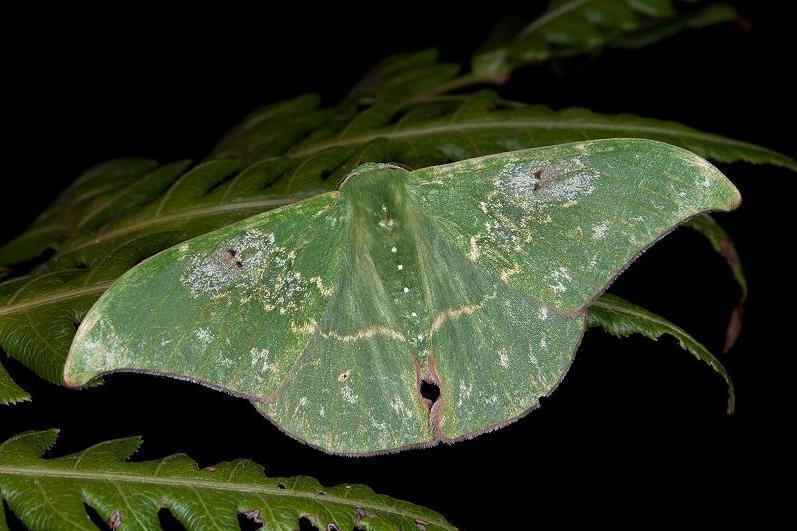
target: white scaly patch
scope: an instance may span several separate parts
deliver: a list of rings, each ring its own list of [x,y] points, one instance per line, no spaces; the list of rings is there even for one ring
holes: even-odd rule
[[[572,280],[569,270],[565,267],[559,267],[546,276],[546,279],[550,282],[549,287],[557,294],[563,293],[567,291],[567,287],[564,283]]]
[[[585,264],[580,265],[579,268],[582,271],[589,271],[593,270],[598,264],[598,254],[594,253],[590,260]]]
[[[408,418],[413,417],[412,412],[405,404],[401,397],[396,394],[392,399],[390,404],[392,409],[399,415],[403,415]]]
[[[507,351],[504,349],[500,349],[499,352],[499,364],[506,370],[509,366],[509,357]]]
[[[539,320],[543,320],[543,321],[548,319],[549,312],[548,308],[544,306],[540,306],[539,310],[538,311],[538,316]]]
[[[541,219],[553,219],[545,216],[554,208],[565,208],[577,204],[579,198],[593,193],[595,189],[595,181],[599,176],[598,172],[586,166],[581,157],[573,157],[565,160],[528,162],[520,161],[507,164],[497,178],[493,180],[494,189],[487,197],[482,209],[491,219],[485,222],[485,233],[487,238],[506,250],[519,251],[524,243],[530,243],[532,238],[530,227]]]
[[[592,225],[592,240],[599,240],[603,239],[608,231],[610,225],[610,221],[603,221],[603,222]]]
[[[325,291],[320,278],[308,281],[294,268],[295,252],[276,245],[274,234],[253,230],[248,230],[223,244],[211,253],[199,253],[189,256],[186,271],[180,278],[181,283],[189,289],[194,297],[208,296],[216,300],[234,292],[243,301],[260,300],[268,312],[277,308],[284,314],[301,306],[309,286],[316,286],[321,292]]]
[[[472,394],[472,384],[467,384],[462,380],[460,380],[459,385],[459,397],[457,403],[457,407],[461,407],[465,401],[469,400]]]
[[[471,236],[470,241],[470,250],[468,254],[468,259],[472,261],[472,262],[476,262],[480,254],[479,250],[478,245],[479,236]]]
[[[595,171],[587,168],[581,157],[574,157],[569,159],[561,161],[516,162],[508,164],[501,173],[500,177],[494,181],[497,190],[503,195],[518,199],[526,209],[536,209],[577,200],[581,196],[591,194],[594,190],[593,182],[598,175]]]
[[[349,403],[353,405],[357,403],[359,399],[358,395],[357,395],[347,383],[343,383],[345,384],[341,388],[341,394],[344,400]]]
[[[322,295],[327,296],[332,295],[333,289],[325,286],[323,280],[319,275],[314,277],[310,278],[310,282],[316,285],[319,291]]]
[[[276,365],[270,362],[270,351],[266,348],[259,349],[255,347],[251,349],[250,353],[251,357],[251,367],[260,367],[262,372],[276,372]]]
[[[201,328],[196,331],[196,337],[203,343],[208,344],[213,341],[214,336],[210,333],[209,329]]]
[[[90,312],[82,324],[76,337],[82,342],[82,349],[86,353],[85,358],[89,360],[91,367],[96,371],[102,371],[108,368],[116,368],[126,353],[124,338],[119,335],[112,324],[100,318],[100,313]]]

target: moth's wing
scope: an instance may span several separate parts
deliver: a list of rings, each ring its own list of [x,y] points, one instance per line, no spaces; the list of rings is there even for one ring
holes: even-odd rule
[[[432,419],[442,439],[457,439],[493,429],[526,413],[556,386],[569,367],[581,336],[584,310],[634,258],[674,226],[703,211],[732,209],[740,202],[738,191],[719,171],[704,160],[682,149],[651,141],[622,139],[562,145],[485,157],[412,172],[405,186],[441,247],[448,246],[468,264],[438,267],[454,283],[466,276],[499,282],[495,298],[474,297],[442,313],[431,342],[435,375],[442,390],[437,417]]]
[[[180,377],[262,400],[276,391],[312,337],[314,324],[320,320],[341,273],[342,241],[346,233],[347,211],[336,191],[244,220],[163,251],[127,272],[97,301],[79,327],[63,372],[66,384],[81,385],[100,374],[115,371],[135,371]]]
[[[730,208],[739,200],[736,191],[711,165],[683,150],[652,142],[615,140],[560,146],[500,155],[412,172],[371,165],[358,170],[341,193],[322,196],[233,225],[164,252],[127,273],[94,307],[80,329],[65,369],[66,382],[79,384],[102,372],[128,369],[181,376],[252,397],[257,407],[291,435],[336,453],[368,453],[468,436],[500,426],[529,410],[558,383],[568,366],[583,332],[583,309],[634,256],[672,226],[699,211]],[[418,391],[421,378],[439,384],[440,399],[428,410]]]
[[[558,313],[569,316],[579,315],[635,257],[673,228],[699,213],[715,210],[730,211],[740,203],[740,193],[721,172],[705,160],[685,150],[663,143],[639,139],[615,139],[566,144],[490,156],[414,171],[407,187],[439,233],[481,268],[506,279]]]
[[[366,454],[428,444],[490,429],[534,406],[555,384],[563,371],[558,358],[571,359],[582,333],[582,320],[544,314],[544,309],[519,290],[501,285],[498,279],[485,274],[439,236],[411,205],[399,201],[386,207],[395,228],[380,229],[364,239],[354,230],[345,269],[347,273],[329,307],[331,319],[319,324],[319,332],[274,402],[254,404],[293,436],[328,451],[346,454]],[[463,390],[463,397],[457,399],[457,417],[448,416],[442,426],[438,408],[452,397],[446,388],[452,384]],[[443,396],[434,404],[422,398],[421,381],[444,387]],[[435,369],[435,359],[452,362],[451,378],[440,379]],[[436,358],[435,347],[442,340],[455,358]],[[534,319],[546,319],[546,327],[527,326],[532,315]],[[361,240],[371,240],[371,245],[356,245]],[[318,384],[308,391],[310,381]]]

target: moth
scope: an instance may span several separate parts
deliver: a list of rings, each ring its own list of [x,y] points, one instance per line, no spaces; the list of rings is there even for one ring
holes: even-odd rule
[[[81,324],[63,371],[66,384],[80,387],[99,375],[116,371],[136,371],[186,379],[250,399],[258,410],[288,434],[326,452],[359,455],[455,441],[501,427],[527,414],[563,380],[582,338],[587,308],[637,256],[674,227],[701,212],[733,209],[741,202],[739,192],[713,165],[688,151],[662,143],[638,139],[614,139],[565,144],[500,154],[412,171],[390,164],[364,164],[347,176],[334,191],[246,219],[163,251],[127,272],[96,303]],[[430,397],[421,389],[432,386],[440,393]]]

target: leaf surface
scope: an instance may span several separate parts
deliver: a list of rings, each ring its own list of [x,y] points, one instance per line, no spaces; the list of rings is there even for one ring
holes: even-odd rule
[[[735,406],[735,394],[733,384],[729,374],[722,364],[713,356],[709,350],[682,329],[663,318],[612,294],[606,294],[589,308],[587,323],[589,327],[599,327],[618,337],[624,337],[634,334],[640,334],[656,341],[665,334],[672,336],[679,342],[680,346],[691,353],[698,359],[708,365],[724,379],[728,390],[727,410],[729,414],[733,413]]]
[[[708,162],[680,148],[645,140],[619,139],[568,144],[490,156],[410,172],[391,165],[365,165],[349,175],[338,190],[244,220],[165,251],[129,271],[97,302],[79,328],[63,373],[68,385],[82,385],[101,374],[122,369],[183,377],[250,398],[264,413],[291,435],[332,453],[361,454],[459,439],[501,426],[524,414],[555,388],[569,366],[582,335],[586,308],[630,261],[674,226],[703,211],[733,209],[739,201],[738,191]],[[421,395],[422,381],[438,386],[441,397],[432,403]]]
[[[473,57],[471,67],[474,80],[503,81],[513,71],[523,66],[560,58],[596,52],[603,48],[634,48],[648,45],[685,30],[705,27],[738,19],[736,11],[726,4],[660,0],[552,0],[543,14],[524,27],[518,28],[503,27],[497,29],[492,40]]]
[[[745,273],[735,246],[729,234],[709,215],[702,215],[689,221],[688,226],[703,235],[709,242],[715,251],[722,256],[735,279],[740,291],[739,301],[732,311],[727,329],[723,351],[727,352],[733,347],[741,331],[743,312],[748,293],[748,286]]]
[[[179,454],[152,461],[128,461],[142,443],[139,437],[106,441],[78,453],[62,457],[46,458],[41,457],[56,442],[57,430],[21,433],[0,445],[0,498],[5,499],[13,512],[31,529],[96,529],[84,507],[84,503],[95,509],[111,528],[152,530],[160,528],[158,513],[164,506],[187,529],[239,529],[238,514],[263,524],[266,530],[297,530],[300,517],[306,517],[321,529],[364,529],[383,530],[406,529],[455,529],[441,515],[425,508],[375,493],[367,486],[346,484],[327,488],[310,477],[266,478],[262,466],[250,460],[236,460],[201,469],[187,455]]]
[[[2,364],[0,364],[0,405],[8,405],[30,400],[30,395],[14,382]]]
[[[745,161],[781,165],[797,171],[797,163],[789,157],[756,145],[697,130],[674,122],[644,118],[628,114],[604,115],[578,108],[555,111],[543,106],[519,104],[498,99],[489,91],[463,97],[450,97],[411,104],[390,102],[378,104],[347,120],[333,121],[302,140],[291,145],[284,153],[300,159],[333,148],[354,150],[377,140],[383,142],[393,159],[415,168],[510,150],[590,139],[625,137],[647,138],[677,145],[707,158],[723,162]],[[263,155],[258,150],[270,145],[256,130],[243,132],[233,141],[225,142],[218,154],[255,161]]]

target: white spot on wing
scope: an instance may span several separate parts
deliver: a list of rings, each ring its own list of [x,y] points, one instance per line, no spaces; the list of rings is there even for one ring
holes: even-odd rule
[[[602,221],[604,222],[594,224],[592,227],[592,240],[600,240],[604,238],[608,230],[610,225],[610,221]]]

